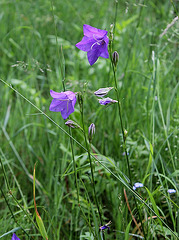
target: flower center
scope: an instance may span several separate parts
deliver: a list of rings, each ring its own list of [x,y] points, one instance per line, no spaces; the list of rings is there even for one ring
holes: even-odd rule
[[[103,38],[100,40],[95,38],[95,36],[93,33],[93,37],[96,42],[92,44],[91,49],[92,51],[92,49],[96,44],[99,45],[104,45],[105,43],[104,39]]]

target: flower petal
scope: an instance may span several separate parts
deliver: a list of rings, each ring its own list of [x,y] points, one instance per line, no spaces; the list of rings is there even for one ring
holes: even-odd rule
[[[112,99],[108,97],[107,98],[99,99],[98,99],[100,104],[103,105],[107,105],[112,103],[116,103],[117,101]]]
[[[74,108],[72,104],[72,101],[69,101],[67,104],[66,108],[61,111],[61,114],[64,120],[68,118],[70,114],[74,112]]]
[[[50,111],[56,112],[60,112],[66,108],[67,104],[67,102],[70,100],[67,99],[62,101],[57,99],[53,99],[49,108]]]
[[[78,47],[77,48],[83,51],[87,52],[91,50],[91,46],[95,43],[95,39],[93,38],[91,38],[84,36],[82,40],[74,46]]]
[[[66,91],[65,93],[68,99],[72,100],[73,101],[76,97],[75,93],[74,93],[70,91]]]
[[[100,48],[98,47],[93,47],[92,50],[88,51],[87,55],[89,63],[91,64],[89,65],[93,65],[97,60],[101,53]]]
[[[108,32],[105,30],[98,29],[89,25],[84,24],[83,27],[83,31],[85,36],[90,37],[94,37],[94,35],[95,35],[102,38],[106,35],[107,35]]]
[[[12,238],[11,240],[21,240],[15,235],[17,234],[13,233]]]
[[[52,90],[50,90],[50,94],[53,98],[60,99],[65,99],[66,97],[66,96],[65,92],[61,92],[59,93]]]
[[[107,58],[109,58],[108,47],[108,45],[106,43],[105,41],[105,43],[100,45],[100,50],[101,54],[100,52],[100,57]]]

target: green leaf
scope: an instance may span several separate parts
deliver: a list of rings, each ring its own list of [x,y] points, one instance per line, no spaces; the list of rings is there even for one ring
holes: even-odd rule
[[[129,233],[130,227],[132,220],[131,220],[127,226],[125,233],[125,240],[128,240],[129,238]]]
[[[48,238],[45,227],[43,221],[40,216],[37,210],[35,198],[35,168],[36,164],[34,165],[33,180],[33,192],[34,202],[34,206],[36,214],[36,219],[39,229],[40,232],[42,236],[45,240],[48,240]]]

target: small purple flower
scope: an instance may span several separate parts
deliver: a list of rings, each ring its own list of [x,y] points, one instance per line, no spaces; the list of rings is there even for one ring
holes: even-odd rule
[[[110,229],[109,225],[113,222],[109,221],[108,223],[104,225],[99,227],[100,231],[101,230],[109,229],[108,230]]]
[[[98,29],[89,25],[84,24],[83,27],[84,36],[82,40],[78,43],[77,42],[76,47],[83,51],[87,52],[88,62],[89,60],[90,65],[92,65],[96,62],[99,57],[108,58],[109,58],[108,47],[109,40],[107,36],[108,31],[104,30]]]
[[[168,191],[167,191],[169,194],[176,193],[176,190],[174,189],[168,189]]]
[[[21,240],[15,235],[17,234],[13,233],[12,238],[11,240]]]
[[[138,182],[134,184],[133,189],[133,190],[137,190],[135,189],[140,188],[144,186],[142,183]]]
[[[108,97],[107,98],[99,99],[98,99],[100,104],[102,105],[106,105],[114,103],[118,102],[117,101],[112,99]]]
[[[106,225],[102,226],[100,226],[100,230],[104,230],[108,228],[109,230],[110,228],[110,227]]]
[[[74,112],[74,108],[76,101],[76,97],[75,93],[71,92],[72,91],[67,91],[59,93],[52,90],[50,90],[50,93],[53,99],[49,108],[50,111],[59,112],[61,112],[61,114],[63,118],[64,119],[68,118],[69,115]]]
[[[108,94],[111,89],[113,89],[113,87],[109,87],[105,88],[101,88],[94,92],[94,94],[98,97],[103,97]]]

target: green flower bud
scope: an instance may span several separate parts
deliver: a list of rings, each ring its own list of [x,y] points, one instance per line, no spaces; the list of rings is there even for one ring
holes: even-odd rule
[[[116,50],[115,52],[113,52],[112,56],[112,60],[115,67],[116,67],[119,59],[119,55]]]

